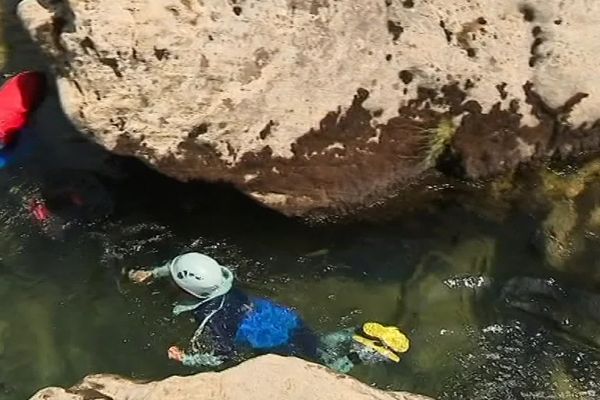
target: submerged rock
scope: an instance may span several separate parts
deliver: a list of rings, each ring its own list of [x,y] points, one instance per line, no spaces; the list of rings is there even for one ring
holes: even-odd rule
[[[411,278],[404,284],[398,300],[402,307],[399,313],[398,325],[404,329],[409,330],[415,350],[402,361],[414,370],[434,372],[431,376],[435,376],[437,391],[462,368],[457,357],[458,354],[467,354],[477,346],[472,333],[477,330],[486,318],[481,309],[482,300],[492,283],[491,278],[496,259],[496,241],[490,237],[483,236],[463,239],[456,243],[440,247],[425,254],[416,268]]]
[[[573,201],[562,201],[556,203],[542,225],[541,233],[543,242],[543,250],[548,264],[554,268],[558,269],[562,269],[565,264],[577,250],[581,248],[583,239],[580,233],[577,229],[578,215]]]
[[[366,399],[391,400],[432,400],[428,397],[401,392],[384,392],[370,387],[351,378],[336,374],[321,366],[298,359],[271,355],[267,355],[246,362],[237,367],[218,373],[209,372],[187,377],[173,377],[158,382],[140,383],[109,375],[94,375],[86,377],[83,382],[69,389],[50,388],[44,389],[33,396],[30,400],[83,400],[95,398],[118,400],[215,400],[293,399],[330,400],[336,399],[353,400]]]
[[[540,184],[531,190],[531,197],[539,204],[545,204],[547,211],[534,242],[544,255],[547,263],[553,269],[580,273],[592,281],[597,281],[596,274],[592,274],[589,270],[590,261],[589,254],[595,253],[600,235],[600,207],[597,201],[600,190],[598,182],[598,176],[600,172],[600,163],[597,159],[582,165],[577,169],[571,167],[564,171],[542,170],[540,176]]]
[[[599,328],[600,324],[600,314],[598,310],[600,303],[600,295],[592,291],[585,290],[580,287],[562,286],[555,280],[526,277],[516,277],[508,281],[502,289],[503,304],[537,318],[547,324],[553,324],[555,331],[570,340],[574,340],[597,349],[600,342]]]
[[[437,163],[470,178],[489,177],[533,160],[584,153],[599,148],[600,83],[592,78],[597,72],[597,37],[600,33],[600,3],[581,0],[565,2],[534,0],[422,1],[329,1],[325,0],[208,2],[173,0],[151,2],[139,0],[51,1],[23,0],[18,13],[34,40],[48,53],[55,67],[63,108],[74,124],[112,152],[138,157],[164,173],[182,180],[227,181],[262,203],[291,215],[343,214],[380,201],[407,188],[407,183],[426,178]]]

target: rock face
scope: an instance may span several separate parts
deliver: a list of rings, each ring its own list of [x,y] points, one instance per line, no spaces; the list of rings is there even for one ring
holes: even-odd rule
[[[433,400],[423,396],[399,392],[385,392],[374,389],[349,377],[338,375],[321,366],[303,361],[299,359],[268,355],[245,362],[239,366],[220,373],[205,373],[187,377],[172,377],[159,382],[147,383],[138,383],[110,375],[95,375],[86,377],[83,382],[69,389],[51,388],[43,389],[33,396],[30,400],[83,400],[100,399],[123,400],[279,400],[399,400]]]
[[[524,163],[553,156],[567,157],[599,148],[600,81],[594,78],[600,50],[600,3],[586,0],[360,0],[236,0],[225,2],[194,0],[44,0],[23,0],[18,11],[24,25],[53,61],[64,110],[76,126],[112,152],[139,157],[162,172],[182,180],[198,179],[230,182],[259,201],[291,215],[341,213],[374,203],[432,172],[441,163],[469,178],[486,177],[511,170]]]

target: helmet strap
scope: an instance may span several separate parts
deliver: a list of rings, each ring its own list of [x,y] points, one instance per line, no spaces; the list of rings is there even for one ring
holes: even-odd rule
[[[175,305],[172,311],[173,315],[177,316],[185,312],[192,311],[201,305],[206,303],[216,298],[224,295],[228,293],[231,289],[233,284],[234,276],[231,270],[226,267],[221,266],[221,270],[224,277],[223,283],[212,292],[198,302],[194,302],[190,304],[179,304]],[[205,324],[207,321],[202,322]]]

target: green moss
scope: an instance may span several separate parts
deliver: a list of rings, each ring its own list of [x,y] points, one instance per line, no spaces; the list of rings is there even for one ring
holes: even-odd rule
[[[425,151],[425,155],[422,162],[424,167],[430,168],[436,165],[437,161],[449,145],[455,133],[457,128],[451,118],[445,117],[441,119],[436,127],[427,129],[425,131],[426,136]]]
[[[592,160],[574,172],[568,173],[560,173],[547,168],[541,172],[542,186],[545,195],[549,198],[567,198],[571,199],[576,197],[585,190],[586,186],[592,182],[596,182],[600,174],[600,160]]]

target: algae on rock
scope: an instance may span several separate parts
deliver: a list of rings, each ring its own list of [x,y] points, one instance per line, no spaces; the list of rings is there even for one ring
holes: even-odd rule
[[[542,232],[543,250],[547,261],[553,268],[562,269],[566,263],[575,252],[582,247],[583,236],[576,230],[577,226],[578,216],[574,203],[569,200],[564,200],[556,203],[542,225]]]
[[[549,266],[558,270],[583,268],[572,264],[586,262],[579,259],[584,250],[591,250],[600,237],[600,206],[597,199],[600,194],[600,185],[596,182],[600,172],[600,160],[593,160],[578,168],[571,168],[566,171],[557,172],[550,169],[543,170],[539,175],[541,184],[533,194],[542,207],[545,203],[549,210],[540,228],[537,243],[539,244]]]

